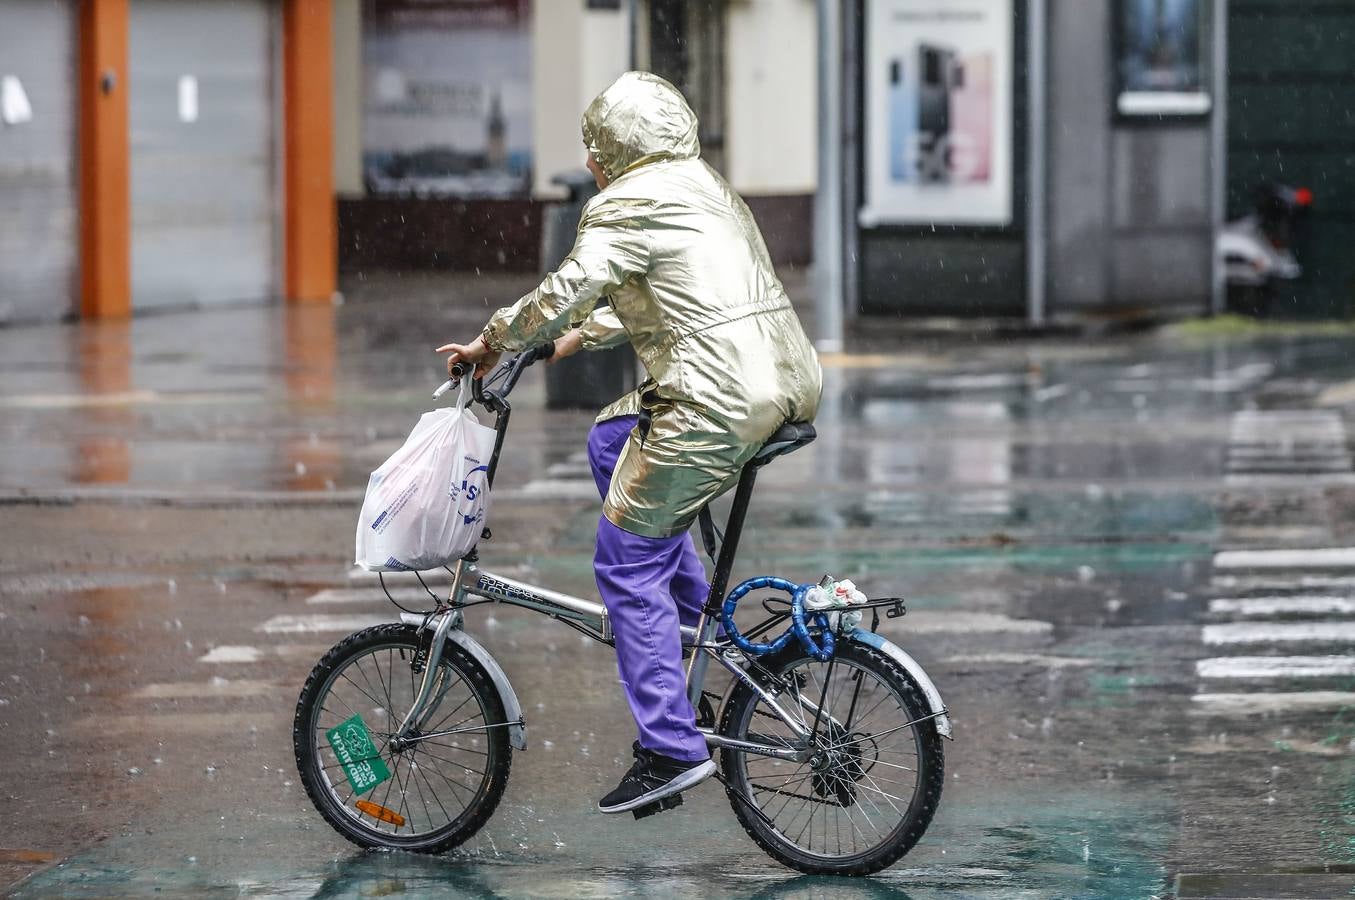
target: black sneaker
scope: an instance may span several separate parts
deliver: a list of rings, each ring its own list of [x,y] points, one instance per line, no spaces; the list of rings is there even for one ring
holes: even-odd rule
[[[619,785],[599,802],[599,809],[602,813],[611,814],[635,810],[699,784],[715,772],[714,760],[690,761],[677,760],[643,749],[637,741],[633,746],[633,753],[636,760]]]

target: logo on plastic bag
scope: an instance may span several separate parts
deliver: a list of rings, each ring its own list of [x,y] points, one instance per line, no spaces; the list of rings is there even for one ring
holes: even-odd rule
[[[449,489],[448,496],[458,507],[458,513],[464,525],[471,525],[484,519],[483,505],[480,501],[484,493],[488,467],[474,457],[466,455],[465,462],[476,466],[466,473],[459,485],[454,482]]]

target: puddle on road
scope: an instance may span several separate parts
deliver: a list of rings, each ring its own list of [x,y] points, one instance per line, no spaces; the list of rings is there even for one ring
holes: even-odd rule
[[[39,874],[16,890],[14,897],[166,895],[285,897],[655,897],[808,898],[825,896],[852,898],[1145,898],[1161,892],[1168,876],[1162,861],[1170,847],[1172,808],[1163,799],[1153,800],[1126,786],[1037,790],[1028,785],[1015,791],[990,786],[954,791],[922,843],[895,866],[867,879],[804,876],[773,864],[742,837],[718,848],[687,829],[697,823],[680,820],[663,829],[625,826],[621,836],[611,822],[597,822],[591,830],[571,835],[569,848],[539,853],[497,849],[490,840],[479,854],[458,852],[432,857],[400,853],[342,852],[336,860],[301,836],[296,850],[244,855],[245,846],[222,853],[220,848],[167,865],[155,859],[151,847],[134,848],[125,837]],[[271,847],[280,834],[262,836]],[[661,836],[662,848],[645,846]]]

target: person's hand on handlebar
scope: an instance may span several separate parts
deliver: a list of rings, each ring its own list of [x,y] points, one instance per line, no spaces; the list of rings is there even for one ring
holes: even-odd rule
[[[449,343],[436,348],[435,352],[448,352],[447,365],[449,376],[454,377],[452,367],[459,362],[475,363],[474,378],[481,378],[488,374],[498,363],[502,353],[489,349],[482,336],[478,336],[475,340],[465,345]]]

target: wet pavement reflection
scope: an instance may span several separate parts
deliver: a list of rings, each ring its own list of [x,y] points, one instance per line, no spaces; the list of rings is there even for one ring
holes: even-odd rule
[[[516,755],[504,806],[467,847],[440,857],[362,853],[333,835],[302,794],[291,755],[291,712],[304,677],[325,649],[355,627],[395,616],[372,579],[351,573],[352,522],[369,472],[400,443],[441,379],[437,342],[473,331],[508,281],[432,298],[446,284],[415,282],[398,305],[380,299],[406,284],[392,275],[339,307],[225,310],[144,318],[122,325],[0,330],[0,519],[0,723],[10,764],[0,774],[11,822],[0,841],[0,874],[19,896],[292,896],[1171,897],[1180,873],[1262,872],[1345,877],[1355,861],[1355,676],[1284,669],[1261,680],[1210,675],[1256,658],[1351,657],[1351,643],[1318,628],[1311,644],[1275,644],[1272,622],[1349,621],[1311,598],[1350,598],[1355,576],[1328,564],[1222,566],[1219,551],[1345,546],[1355,534],[1355,473],[1307,468],[1304,454],[1256,475],[1246,413],[1305,409],[1344,434],[1344,410],[1318,401],[1355,378],[1348,337],[1328,334],[1207,338],[1172,331],[1085,340],[862,339],[861,353],[829,357],[818,442],[770,466],[760,479],[736,575],[848,576],[877,596],[905,596],[909,614],[879,626],[930,671],[956,716],[942,807],[922,843],[888,872],[855,882],[797,876],[762,855],[739,827],[718,784],[701,786],[681,809],[638,823],[600,816],[593,806],[628,764],[631,729],[606,651],[520,609],[474,609],[467,625],[507,668],[528,715],[530,750]],[[582,453],[590,415],[545,410],[542,372],[523,378],[483,555],[485,568],[592,597],[591,553],[598,506]],[[1257,619],[1259,632],[1208,632],[1210,624],[1241,625],[1248,598],[1291,612]],[[1241,633],[1237,651],[1211,640]]]

